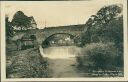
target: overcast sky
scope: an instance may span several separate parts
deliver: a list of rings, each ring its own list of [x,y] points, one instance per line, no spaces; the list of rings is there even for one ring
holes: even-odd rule
[[[37,22],[38,28],[44,28],[45,24],[46,24],[47,27],[54,26],[62,26],[66,25],[81,24],[85,24],[85,23],[91,15],[95,15],[98,10],[104,6],[114,4],[121,4],[122,2],[122,0],[89,0],[85,1],[58,1],[60,2],[54,1],[52,3],[52,1],[32,2],[5,2],[5,11],[8,16],[9,16],[10,20],[11,20],[14,14],[18,11],[22,11],[28,16],[33,16],[36,22]]]

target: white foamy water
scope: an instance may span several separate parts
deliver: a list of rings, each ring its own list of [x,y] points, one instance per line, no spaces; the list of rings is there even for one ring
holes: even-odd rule
[[[80,49],[74,46],[67,46],[55,47],[51,47],[44,49],[40,46],[40,52],[43,57],[46,57],[52,59],[66,59],[74,57],[79,53]]]

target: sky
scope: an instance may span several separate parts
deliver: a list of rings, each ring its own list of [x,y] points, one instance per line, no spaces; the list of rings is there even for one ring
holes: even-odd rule
[[[25,2],[21,1],[23,2],[18,1],[8,2],[9,1],[4,2],[5,12],[5,14],[9,16],[9,20],[11,21],[13,17],[14,14],[18,11],[23,11],[25,15],[29,16],[33,16],[37,24],[38,28],[44,28],[46,25],[46,27],[59,26],[72,25],[81,24],[85,24],[88,19],[91,15],[95,15],[99,9],[105,6],[113,4],[121,4],[123,0],[88,0],[86,1],[40,1],[28,2],[30,1]]]

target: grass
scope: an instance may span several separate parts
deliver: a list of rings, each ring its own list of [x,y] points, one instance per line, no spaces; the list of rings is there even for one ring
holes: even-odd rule
[[[45,58],[42,58],[40,54],[38,49],[31,48],[33,49],[29,49],[20,51],[7,52],[7,62],[6,60],[7,65],[6,63],[7,78],[43,78],[50,77],[49,72],[51,71],[48,68],[48,62],[43,59]]]

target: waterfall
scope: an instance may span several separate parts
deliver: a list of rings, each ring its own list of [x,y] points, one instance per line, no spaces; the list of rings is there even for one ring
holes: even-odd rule
[[[73,58],[79,53],[75,53],[79,51],[75,49],[74,48],[76,47],[68,46],[64,46],[56,47],[42,48],[40,45],[40,52],[43,57],[46,57],[52,59],[66,59]]]

